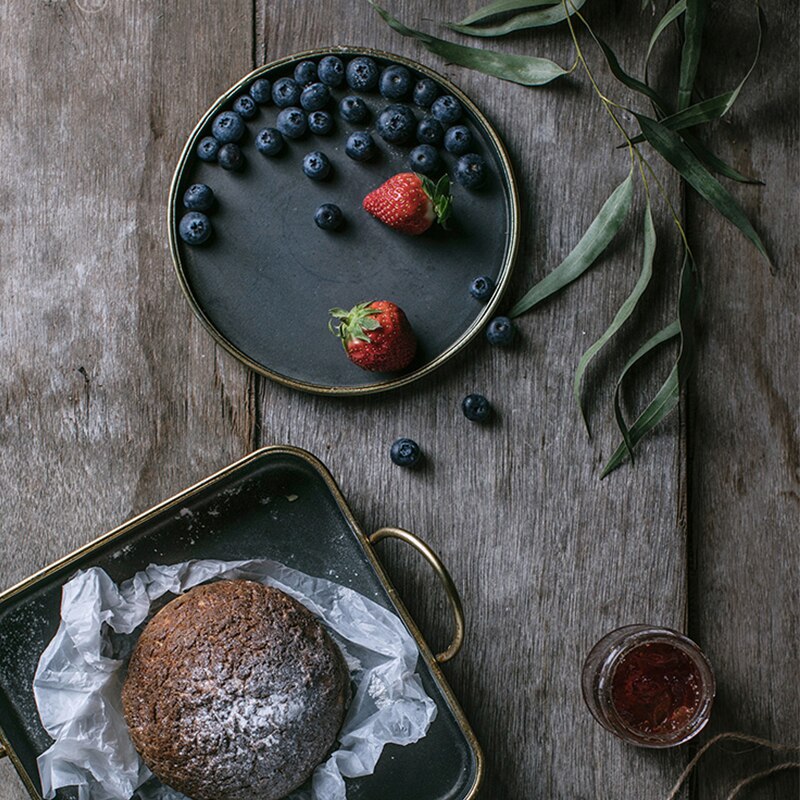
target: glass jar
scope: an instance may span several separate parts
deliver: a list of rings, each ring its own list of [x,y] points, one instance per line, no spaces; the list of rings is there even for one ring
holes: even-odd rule
[[[682,744],[696,735],[708,722],[715,693],[715,679],[707,658],[693,641],[674,630],[640,624],[622,627],[606,635],[593,647],[584,664],[582,675],[582,688],[585,701],[596,720],[605,728],[631,744],[653,748],[663,748]]]

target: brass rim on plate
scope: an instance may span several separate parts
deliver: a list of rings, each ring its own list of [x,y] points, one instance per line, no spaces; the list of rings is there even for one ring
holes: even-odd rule
[[[376,49],[346,46],[336,46],[298,52],[264,65],[249,73],[219,97],[205,113],[192,131],[181,153],[170,187],[167,210],[168,239],[173,265],[183,292],[193,312],[213,338],[220,346],[251,369],[267,378],[301,391],[324,395],[362,395],[383,392],[409,384],[429,374],[457,354],[482,331],[497,309],[508,286],[519,247],[519,195],[512,167],[506,148],[489,121],[468,96],[448,79],[426,66],[405,57]],[[443,352],[429,362],[409,373],[363,386],[330,386],[308,383],[274,371],[250,358],[224,337],[205,314],[190,288],[182,267],[176,236],[175,212],[178,190],[189,158],[201,132],[212,117],[247,85],[262,74],[299,60],[323,56],[330,54],[352,56],[365,55],[394,61],[438,82],[460,101],[474,116],[483,128],[502,167],[504,182],[508,185],[509,215],[508,242],[493,296],[465,331]]]
[[[469,723],[440,667],[439,656],[434,655],[413,618],[398,594],[372,545],[371,539],[383,531],[390,531],[379,536],[376,542],[391,535],[422,545],[435,559],[428,559],[433,566],[437,562],[449,580],[449,574],[433,551],[419,538],[400,528],[382,528],[368,538],[357,522],[332,474],[318,458],[306,450],[289,445],[269,445],[257,450],[149,509],[40,570],[0,593],[0,605],[51,574],[127,533],[132,529],[167,509],[179,505],[192,496],[251,462],[270,454],[290,455],[308,463],[322,479],[335,501],[337,507],[354,533],[377,576],[416,643],[421,656],[432,674],[475,758],[475,780],[463,800],[474,800],[483,781],[484,759],[481,747]],[[42,797],[37,791],[31,778],[14,751],[3,725],[0,720],[0,748],[11,761],[32,798],[37,800]],[[455,611],[454,598],[461,607],[454,584],[448,597]],[[457,634],[444,656],[457,643],[460,649],[463,630],[460,638]],[[398,532],[408,536],[397,536]]]

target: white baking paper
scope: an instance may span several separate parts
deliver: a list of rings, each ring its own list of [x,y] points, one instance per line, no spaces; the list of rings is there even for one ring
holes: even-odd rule
[[[148,618],[152,602],[168,593],[179,594],[208,580],[244,578],[276,587],[303,603],[324,623],[346,657],[356,689],[339,735],[339,747],[313,772],[311,789],[294,793],[295,800],[345,800],[345,778],[371,774],[386,744],[410,745],[424,736],[436,715],[436,707],[415,672],[418,655],[417,645],[397,616],[355,591],[320,578],[314,578],[270,560],[237,561],[199,560],[166,566],[152,565],[118,587],[100,567],[80,572],[63,587],[60,628],[40,658],[32,688],[42,723],[56,742],[37,759],[44,797],[53,798],[58,787],[78,786],[80,800],[129,800],[135,793],[144,800],[163,800],[182,796],[160,785],[142,762],[131,743],[121,709],[122,668],[135,643],[137,628]]]

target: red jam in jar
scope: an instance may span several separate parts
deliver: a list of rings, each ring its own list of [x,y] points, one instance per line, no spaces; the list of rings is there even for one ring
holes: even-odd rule
[[[621,738],[633,744],[648,747],[668,747],[683,743],[697,734],[708,721],[715,691],[715,681],[709,662],[695,643],[674,630],[643,625],[629,625],[611,632],[601,639],[592,649],[584,665],[582,677],[583,694],[588,707],[599,723]]]
[[[645,734],[671,734],[684,729],[695,714],[701,702],[702,679],[696,665],[683,650],[663,642],[641,644],[623,655],[617,664],[613,674],[611,692],[611,702],[621,719],[630,727]]]

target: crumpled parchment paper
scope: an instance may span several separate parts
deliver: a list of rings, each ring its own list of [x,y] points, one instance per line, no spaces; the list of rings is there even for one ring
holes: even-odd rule
[[[136,792],[144,800],[182,797],[153,778],[133,747],[121,709],[122,668],[135,643],[134,632],[149,615],[152,603],[167,593],[179,594],[208,580],[245,578],[281,589],[311,610],[325,625],[345,655],[356,688],[339,735],[338,748],[313,773],[311,787],[291,795],[297,800],[344,800],[347,794],[343,778],[372,774],[385,744],[409,745],[424,737],[436,715],[436,706],[415,672],[418,655],[416,643],[397,616],[352,590],[324,579],[312,577],[270,560],[235,561],[199,560],[166,566],[152,565],[118,587],[100,567],[81,571],[63,587],[60,628],[40,658],[32,687],[43,726],[56,742],[37,759],[44,798],[53,798],[58,787],[79,786],[79,800],[129,800]]]

